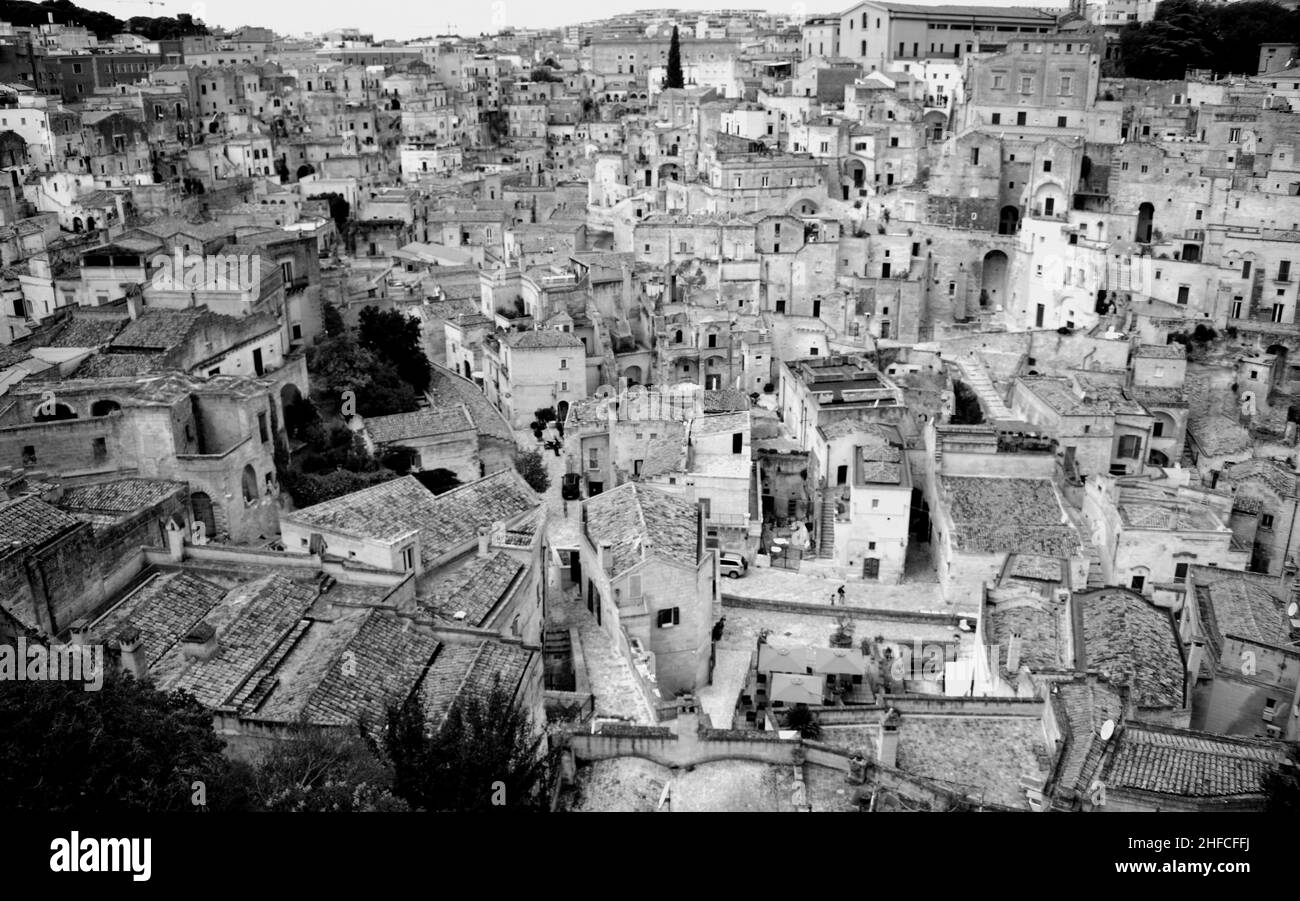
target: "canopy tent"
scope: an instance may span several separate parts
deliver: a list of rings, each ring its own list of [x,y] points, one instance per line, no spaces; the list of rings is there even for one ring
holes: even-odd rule
[[[773,702],[781,702],[785,704],[796,704],[821,705],[823,701],[823,679],[815,675],[803,675],[787,673],[774,673],[771,680],[770,697]]]

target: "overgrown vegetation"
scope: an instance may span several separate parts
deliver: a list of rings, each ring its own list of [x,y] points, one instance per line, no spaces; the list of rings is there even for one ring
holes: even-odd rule
[[[1120,34],[1120,66],[1125,77],[1164,80],[1182,79],[1190,69],[1210,69],[1217,75],[1257,73],[1260,44],[1268,42],[1295,42],[1300,36],[1300,11],[1290,10],[1270,0],[1250,0],[1228,4],[1218,4],[1196,0],[1166,0],[1158,5],[1152,22],[1128,25]]]
[[[541,454],[535,450],[521,450],[516,459],[516,468],[530,486],[538,493],[543,493],[550,487],[550,477]]]
[[[822,730],[820,723],[815,715],[807,706],[801,704],[789,710],[785,719],[785,728],[798,731],[801,737],[813,740],[821,739]]]
[[[978,425],[984,422],[983,411],[977,395],[963,382],[954,379],[953,384],[955,407],[949,423],[964,425]]]

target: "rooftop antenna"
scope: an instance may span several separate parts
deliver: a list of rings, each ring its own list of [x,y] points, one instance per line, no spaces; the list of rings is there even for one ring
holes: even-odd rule
[[[1114,733],[1115,729],[1115,722],[1111,719],[1107,719],[1100,728],[1100,736],[1103,741],[1108,741]]]

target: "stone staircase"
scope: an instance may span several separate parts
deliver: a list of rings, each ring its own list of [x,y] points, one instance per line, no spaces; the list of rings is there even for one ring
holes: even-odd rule
[[[1089,561],[1087,580],[1087,590],[1096,588],[1104,587],[1105,583],[1100,560],[1100,553],[1094,544],[1087,544],[1084,549]]]
[[[818,532],[817,551],[817,558],[832,558],[834,553],[835,517],[836,506],[833,489],[825,489],[822,493],[822,509]]]
[[[957,364],[963,380],[978,397],[988,420],[996,420],[1013,419],[1014,417],[994,385],[984,366],[976,361],[968,360],[957,360]]]

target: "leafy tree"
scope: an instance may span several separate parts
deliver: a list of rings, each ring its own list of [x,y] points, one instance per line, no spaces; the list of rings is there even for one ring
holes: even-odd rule
[[[536,420],[544,424],[544,425],[556,421],[557,417],[556,411],[552,406],[545,408],[541,408],[535,411],[535,416]]]
[[[1195,0],[1165,0],[1158,7],[1151,22],[1128,25],[1120,34],[1120,55],[1123,72],[1127,77],[1172,80],[1182,79],[1188,70],[1207,68],[1219,75],[1256,73],[1259,43],[1274,41],[1295,41],[1300,34],[1300,11],[1289,11],[1271,0],[1251,0],[1228,4],[1217,4]]]
[[[82,683],[67,681],[0,681],[0,798],[0,808],[48,813],[150,811],[190,811],[194,781],[215,784],[223,779],[228,763],[222,755],[223,741],[212,731],[212,714],[185,692],[161,692],[130,676],[108,676],[99,691],[85,691]]]
[[[394,792],[416,810],[441,811],[546,810],[556,771],[556,752],[545,750],[546,736],[497,678],[487,696],[467,692],[457,699],[439,728],[431,730],[418,694],[388,711],[382,745],[394,772]],[[500,797],[497,782],[504,786],[504,805],[493,804],[494,796]]]
[[[535,450],[520,451],[516,459],[516,467],[527,483],[538,493],[544,493],[550,485],[550,476],[540,453]]]
[[[337,337],[343,335],[346,330],[346,326],[340,313],[336,306],[329,302],[325,302],[322,307],[323,325],[327,337]]]
[[[392,365],[401,379],[406,382],[417,392],[423,392],[428,389],[432,376],[432,367],[423,351],[420,322],[395,310],[383,311],[374,306],[368,306],[362,310],[359,318],[360,332],[359,342],[361,346]]]
[[[954,380],[953,385],[955,401],[955,410],[950,420],[952,424],[978,425],[984,422],[983,411],[977,396],[965,383]]]
[[[313,382],[322,386],[325,393],[336,403],[340,402],[344,391],[351,390],[355,396],[357,413],[364,417],[414,411],[418,406],[418,398],[412,386],[401,378],[395,368],[347,335],[340,335],[309,349],[307,363]]]
[[[1265,775],[1262,786],[1267,797],[1266,811],[1272,813],[1284,813],[1293,814],[1300,813],[1300,755],[1292,745],[1289,765],[1271,771]]]
[[[684,79],[682,67],[678,28],[674,25],[672,33],[668,55],[667,71],[665,84],[665,88],[684,88]]]
[[[326,200],[329,207],[329,213],[334,222],[340,234],[345,230],[350,213],[350,204],[341,194],[333,192],[311,195],[308,200]]]
[[[333,812],[406,811],[406,803],[392,794],[392,771],[360,733],[302,727],[294,737],[277,742],[256,769],[253,780],[255,809],[282,812]]]
[[[356,472],[340,469],[333,472],[321,473],[308,473],[288,472],[281,474],[281,485],[292,497],[296,506],[300,508],[307,507],[353,493],[397,477],[396,473],[387,469],[379,469],[369,472]]]
[[[797,730],[803,738],[815,740],[820,739],[822,732],[821,726],[814,713],[805,705],[799,704],[787,712],[785,725],[787,729]]]

